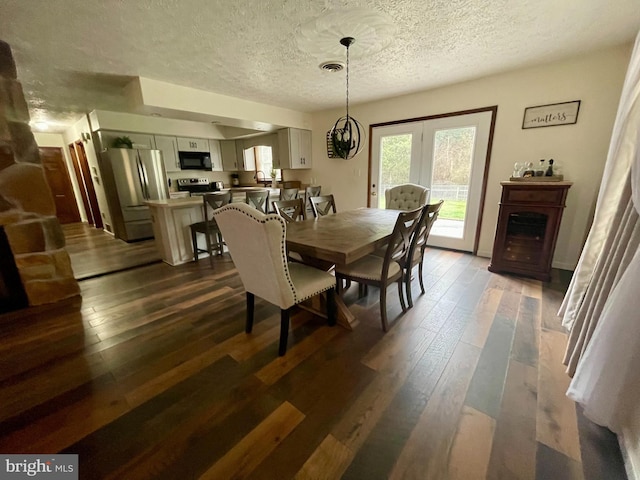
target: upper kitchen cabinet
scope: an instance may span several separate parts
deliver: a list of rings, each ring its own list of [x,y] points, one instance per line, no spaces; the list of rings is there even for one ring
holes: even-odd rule
[[[223,171],[222,154],[221,156],[220,140],[209,140],[209,147],[212,169],[212,171]]]
[[[220,148],[221,157],[224,171],[237,171],[242,169],[238,167],[238,158],[236,148],[236,142],[233,140],[223,140],[219,142]]]
[[[155,135],[155,140],[156,148],[162,151],[163,158],[166,172],[176,172],[181,170],[178,154],[176,137]]]
[[[177,140],[178,147],[178,151],[185,152],[209,152],[209,139],[188,138],[184,138],[178,137]]]
[[[311,131],[291,128],[278,130],[279,157],[280,161],[280,168],[287,169],[308,169],[312,168],[311,151]]]
[[[129,137],[133,144],[133,148],[144,148],[155,149],[156,147],[153,135],[119,131],[101,130],[97,132],[100,138],[102,149],[110,148],[114,147],[113,143],[116,138],[121,137]]]
[[[224,171],[251,171],[255,170],[255,159],[251,156],[246,156],[244,153],[244,146],[242,140],[235,141],[233,140],[220,140],[220,146],[223,168]]]

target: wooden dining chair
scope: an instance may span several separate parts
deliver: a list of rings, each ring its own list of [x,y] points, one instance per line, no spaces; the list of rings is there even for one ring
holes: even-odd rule
[[[324,216],[330,213],[336,213],[336,207],[334,198],[332,194],[329,195],[310,197],[310,201],[314,217]]]
[[[295,198],[297,199],[274,201],[273,204],[276,213],[280,215],[288,223],[306,219],[304,204],[303,198]]]
[[[421,217],[412,238],[408,253],[403,264],[401,265],[404,271],[404,280],[408,307],[413,308],[411,285],[411,276],[413,268],[417,265],[419,266],[418,273],[418,277],[421,290],[424,295],[425,289],[423,281],[423,273],[424,253],[429,233],[434,223],[437,219],[439,212],[445,200],[440,200],[438,203],[425,205],[422,209]]]
[[[404,301],[403,288],[404,271],[400,265],[405,263],[405,258],[409,251],[412,235],[419,222],[422,212],[422,207],[412,210],[399,213],[384,256],[368,255],[355,262],[344,265],[336,265],[335,273],[338,292],[341,291],[342,280],[351,280],[363,285],[370,285],[380,288],[380,309],[382,328],[385,333],[388,329],[386,306],[387,286],[394,282],[398,283],[398,290],[401,306],[404,313],[407,309]]]
[[[280,191],[280,197],[279,199],[280,201],[297,199],[299,195],[299,190],[296,188],[281,188]]]
[[[427,202],[428,198],[429,188],[410,183],[395,186],[385,190],[385,208],[389,209],[406,210],[412,210],[416,208],[424,206]]]
[[[321,186],[308,186],[305,188],[304,199],[305,208],[308,215],[312,215],[313,213],[310,201],[310,197],[321,196]]]
[[[254,208],[264,213],[268,213],[269,206],[269,191],[265,189],[265,190],[246,191],[245,203]]]
[[[204,211],[204,221],[194,223],[190,225],[190,229],[194,256],[194,261],[199,261],[199,253],[208,253],[211,267],[213,267],[213,253],[214,249],[218,252],[218,256],[222,254],[224,242],[221,233],[213,216],[214,210],[230,203],[232,196],[231,192],[220,192],[218,193],[212,193],[203,195]],[[206,250],[199,248],[197,244],[197,233],[204,233],[206,242]],[[212,243],[212,237],[215,237],[216,241]]]
[[[335,279],[331,274],[300,263],[288,263],[286,255],[286,221],[277,214],[265,214],[242,203],[233,203],[218,210],[213,214],[224,237],[231,256],[246,291],[246,302],[247,306],[245,332],[251,334],[254,317],[254,301],[257,296],[281,308],[281,322],[279,348],[279,356],[286,354],[291,308],[296,305],[323,292],[327,292],[327,313],[329,325],[335,325],[336,319],[335,290]]]

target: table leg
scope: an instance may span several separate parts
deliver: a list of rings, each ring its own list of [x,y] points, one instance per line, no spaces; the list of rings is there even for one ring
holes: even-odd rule
[[[355,316],[351,312],[346,305],[340,295],[335,295],[336,311],[337,316],[336,323],[351,331],[359,323]],[[318,296],[312,298],[298,305],[299,307],[323,318],[327,319],[326,308],[326,293],[321,293],[322,299]]]

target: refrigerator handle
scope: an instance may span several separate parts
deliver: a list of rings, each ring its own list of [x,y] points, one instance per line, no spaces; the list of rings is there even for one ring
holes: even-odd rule
[[[145,200],[149,200],[150,199],[148,179],[147,173],[144,165],[137,155],[136,159],[138,166],[139,175],[142,187],[142,189]]]

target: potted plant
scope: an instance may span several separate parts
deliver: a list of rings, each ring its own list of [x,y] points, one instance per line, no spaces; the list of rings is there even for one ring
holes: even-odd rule
[[[131,139],[127,136],[123,136],[121,137],[116,137],[112,142],[112,147],[117,148],[125,148],[132,149],[133,147],[133,143]]]

